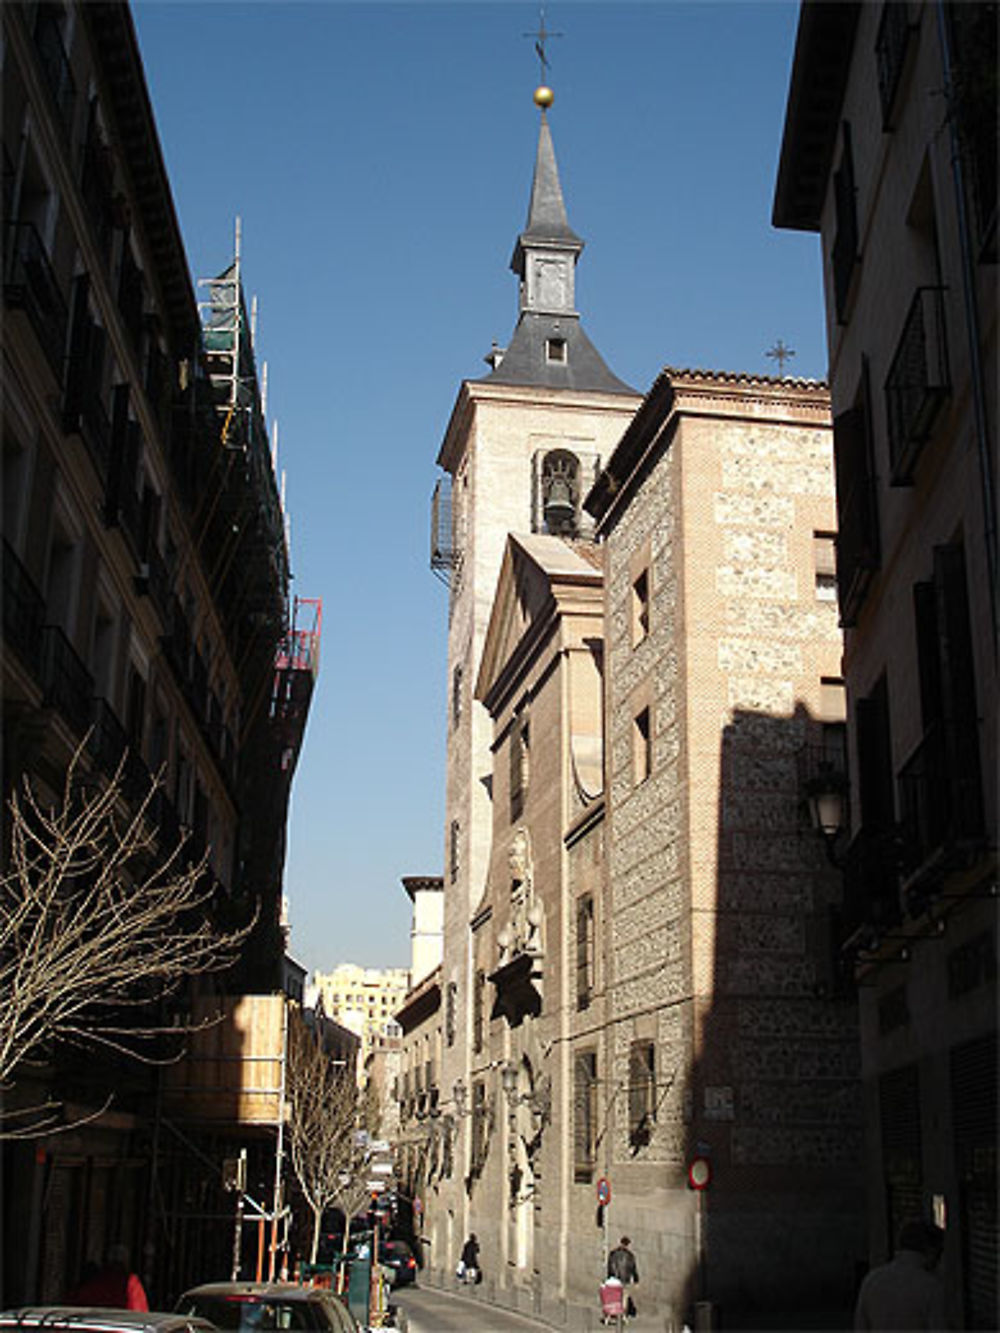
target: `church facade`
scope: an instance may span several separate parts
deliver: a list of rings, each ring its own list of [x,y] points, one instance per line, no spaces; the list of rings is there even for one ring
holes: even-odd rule
[[[583,244],[568,224],[544,108],[528,220],[511,260],[520,281],[520,316],[508,349],[494,349],[489,376],[463,384],[437,461],[448,478],[439,489],[435,554],[450,583],[441,1059],[437,1100],[447,1148],[422,1198],[431,1280],[449,1283],[465,1236],[480,1238],[484,1298],[570,1324],[596,1302],[610,1248],[627,1232],[639,1257],[643,1310],[690,1322],[696,1301],[717,1301],[733,1312],[773,1311],[798,1301],[849,1307],[863,1210],[855,1007],[831,961],[830,921],[839,881],[805,815],[812,773],[842,756],[844,719],[833,561],[835,510],[828,392],[817,382],[666,370],[643,400],[613,375],[583,332],[575,306],[574,269]]]

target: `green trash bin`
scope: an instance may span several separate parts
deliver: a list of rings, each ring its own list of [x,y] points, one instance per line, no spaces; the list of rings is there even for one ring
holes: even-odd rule
[[[350,1262],[347,1301],[349,1309],[362,1326],[368,1326],[371,1273],[371,1256],[352,1258]]]

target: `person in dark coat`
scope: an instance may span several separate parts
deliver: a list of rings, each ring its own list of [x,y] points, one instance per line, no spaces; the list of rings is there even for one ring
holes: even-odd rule
[[[471,1233],[463,1246],[461,1254],[460,1266],[466,1281],[481,1282],[481,1271],[479,1263],[479,1244],[475,1233]]]
[[[639,1281],[639,1277],[636,1259],[629,1247],[631,1243],[629,1236],[622,1236],[619,1245],[610,1252],[608,1259],[607,1276],[615,1278],[625,1286]],[[636,1308],[632,1297],[628,1295],[626,1312],[629,1318],[636,1315]]]

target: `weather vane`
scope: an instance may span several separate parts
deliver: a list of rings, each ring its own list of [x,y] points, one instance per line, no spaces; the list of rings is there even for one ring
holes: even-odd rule
[[[778,338],[772,348],[766,351],[765,355],[777,361],[779,376],[783,376],[785,361],[795,356],[795,350],[785,346],[781,338]]]
[[[544,7],[540,7],[540,22],[538,31],[522,34],[526,37],[531,37],[535,39],[535,49],[540,62],[540,82],[543,86],[546,82],[546,73],[550,63],[546,53],[546,43],[548,39],[562,36],[562,32],[552,32],[546,29]]]

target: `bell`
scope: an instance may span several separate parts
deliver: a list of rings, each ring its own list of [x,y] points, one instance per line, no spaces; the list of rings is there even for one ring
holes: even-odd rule
[[[575,522],[576,510],[569,483],[565,478],[557,476],[552,478],[548,494],[544,506],[544,517],[549,533],[559,533],[571,528]]]

